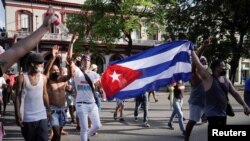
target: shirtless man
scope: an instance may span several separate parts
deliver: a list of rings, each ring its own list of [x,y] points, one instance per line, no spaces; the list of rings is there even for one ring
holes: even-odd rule
[[[61,136],[61,132],[63,127],[66,123],[66,116],[65,97],[65,90],[67,83],[67,82],[70,78],[72,73],[70,70],[72,69],[69,69],[69,71],[68,75],[64,76],[61,76],[60,73],[58,66],[54,65],[53,64],[57,56],[59,48],[58,46],[54,46],[52,50],[52,57],[49,62],[46,75],[48,77],[47,88],[47,92],[49,97],[51,114],[51,118],[50,123],[52,127],[53,133],[52,141],[60,141]]]

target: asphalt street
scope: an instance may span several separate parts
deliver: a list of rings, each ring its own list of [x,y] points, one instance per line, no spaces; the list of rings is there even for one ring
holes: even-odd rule
[[[101,118],[102,126],[97,135],[95,135],[90,141],[167,141],[165,140],[174,141],[180,141],[184,140],[183,136],[180,130],[177,120],[177,118],[173,124],[175,130],[172,130],[167,127],[167,123],[171,114],[171,108],[168,98],[167,100],[168,93],[163,91],[155,93],[159,101],[154,103],[152,96],[149,103],[149,115],[148,113],[150,127],[146,128],[142,126],[143,112],[144,111],[140,110],[137,123],[134,120],[134,115],[133,117],[135,103],[133,99],[128,99],[125,103],[124,122],[115,121],[113,118],[114,109],[116,105],[116,101],[106,102],[102,102],[102,108],[100,114]],[[7,111],[6,115],[1,118],[4,123],[6,134],[3,140],[6,141],[23,141],[23,138],[21,134],[20,129],[15,123],[14,118],[14,107],[11,102],[7,107]],[[228,117],[228,124],[245,125],[250,125],[250,117],[244,115],[242,107],[233,99],[230,96],[230,100],[236,114],[236,117]],[[189,141],[207,141],[207,123],[203,123],[199,122],[194,128],[191,136]],[[62,141],[80,141],[79,131],[75,131],[76,124],[71,124],[67,123],[64,129],[70,134],[62,136]],[[188,106],[187,102],[189,95],[187,91],[184,96],[184,101],[183,108],[184,116],[187,120],[189,116]],[[185,126],[187,122],[185,119]],[[242,97],[243,95],[241,90]]]

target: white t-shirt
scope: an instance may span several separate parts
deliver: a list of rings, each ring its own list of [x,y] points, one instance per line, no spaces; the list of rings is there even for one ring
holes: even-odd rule
[[[94,103],[95,101],[93,93],[91,88],[88,82],[87,82],[83,73],[77,66],[75,72],[75,73],[73,78],[75,83],[75,87],[77,92],[76,100],[76,104],[78,102],[83,102]],[[100,77],[97,73],[93,71],[90,71],[86,73],[89,77],[91,79],[92,83],[96,83],[99,79]]]
[[[2,86],[4,84],[6,84],[6,82],[4,78],[2,77],[0,77],[0,96],[2,96],[3,89]]]

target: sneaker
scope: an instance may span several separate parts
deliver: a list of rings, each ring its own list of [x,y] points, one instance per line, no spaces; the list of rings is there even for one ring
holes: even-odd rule
[[[185,136],[186,134],[185,130],[184,132],[183,130],[182,135]]]
[[[158,99],[156,99],[155,101],[157,104],[158,100]]]
[[[138,119],[137,117],[136,117],[134,117],[134,121],[136,121],[137,123]]]
[[[80,126],[78,124],[76,127],[77,132],[78,131],[80,131]]]
[[[169,121],[168,126],[170,129],[174,129],[172,125],[172,122],[171,124]]]
[[[120,118],[119,120],[120,122],[124,122],[125,121],[124,118]]]
[[[143,126],[146,127],[150,127],[150,123],[149,125],[146,121],[144,124],[143,122]]]

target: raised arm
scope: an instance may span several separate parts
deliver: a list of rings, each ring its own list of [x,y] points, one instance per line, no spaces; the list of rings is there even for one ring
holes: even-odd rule
[[[227,80],[229,84],[229,93],[231,93],[231,94],[238,103],[243,106],[244,112],[247,116],[248,115],[250,114],[250,110],[248,106],[244,101],[238,92],[232,84],[230,80],[228,78]]]
[[[73,33],[75,34],[73,35],[71,40],[69,50],[68,48],[67,60],[70,61],[72,60],[73,50],[73,46],[75,42],[78,38],[79,34],[76,32],[77,33]]]
[[[55,60],[58,55],[59,51],[59,46],[58,45],[54,45],[52,48],[52,56],[49,61],[45,68],[44,74],[48,77],[46,78],[49,78],[50,70],[52,67]]]
[[[212,83],[212,79],[213,80],[211,76],[208,71],[204,68],[195,52],[193,51],[191,52],[192,58],[192,64],[193,62],[196,66],[196,72],[199,77],[202,81],[204,86],[204,89],[207,90],[211,87]]]
[[[196,85],[200,83],[200,79],[196,72],[197,69],[195,63],[192,63],[192,76],[190,80],[191,85]],[[196,52],[196,53],[199,59],[201,57],[207,47],[209,47],[209,41],[208,39],[204,41],[201,45]]]
[[[48,14],[45,17],[42,25],[34,32],[30,35],[14,44],[11,48],[7,50],[3,53],[0,56],[0,68],[2,72],[3,73],[7,71],[10,67],[22,57],[34,49],[46,32],[48,32],[50,28],[51,21],[50,19],[52,15],[54,12],[52,7],[50,5],[47,11]]]

